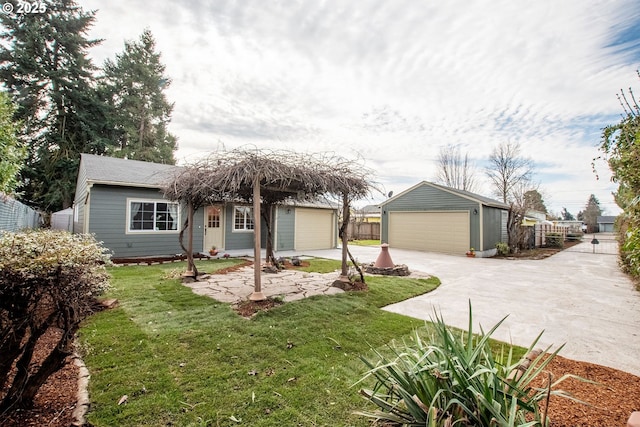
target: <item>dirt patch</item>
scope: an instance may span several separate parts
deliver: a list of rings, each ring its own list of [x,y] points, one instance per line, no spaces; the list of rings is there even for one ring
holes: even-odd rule
[[[556,254],[562,251],[572,247],[582,242],[579,241],[568,241],[564,243],[564,248],[542,247],[525,250],[521,250],[520,252],[512,254],[504,255],[496,255],[492,258],[500,259],[519,260],[517,259],[533,260],[537,260],[546,258]]]
[[[253,265],[253,261],[246,260],[242,262],[242,263],[222,269],[216,271],[210,274],[226,274],[232,272],[237,271],[245,267]]]
[[[254,301],[246,300],[241,302],[234,305],[233,308],[237,313],[243,317],[248,318],[252,317],[259,312],[267,311],[270,309],[284,304],[283,300],[271,298],[267,298],[266,300],[258,301]]]
[[[351,281],[347,282],[339,280],[337,280],[332,283],[332,286],[336,287],[345,291],[367,291],[369,286],[365,283],[360,281]]]

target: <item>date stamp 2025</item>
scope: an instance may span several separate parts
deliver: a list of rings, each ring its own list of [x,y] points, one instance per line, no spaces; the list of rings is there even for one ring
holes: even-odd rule
[[[31,2],[24,1],[10,2],[6,2],[2,3],[1,7],[2,13],[7,14],[37,14],[46,12],[46,3],[39,1],[29,1]]]

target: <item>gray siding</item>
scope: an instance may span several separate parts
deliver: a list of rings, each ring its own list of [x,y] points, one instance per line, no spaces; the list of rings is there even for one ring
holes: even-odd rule
[[[276,250],[294,250],[295,234],[295,216],[293,207],[280,206],[278,207],[277,220],[277,246]]]
[[[485,206],[483,206],[483,235],[484,241],[483,250],[489,250],[495,248],[496,243],[503,242],[502,223],[502,215],[503,209]]]
[[[126,233],[127,227],[126,204],[128,198],[134,198],[156,200],[160,201],[164,200],[159,190],[151,189],[95,185],[90,189],[89,202],[89,226],[87,231],[96,235],[97,240],[104,242],[104,245],[112,251],[114,257],[125,257],[163,255],[179,254],[183,252],[178,241],[178,233],[146,234]],[[203,232],[203,209],[196,211],[194,223],[198,225],[194,229],[194,252],[202,252]],[[182,208],[179,229],[186,218],[186,209]]]
[[[254,233],[245,231],[234,231],[234,204],[230,203],[225,206],[225,228],[226,232],[225,241],[225,249],[227,250],[244,249],[253,248],[254,244]]]
[[[480,214],[473,214],[473,209],[479,209],[481,205],[476,201],[470,200],[460,196],[426,184],[419,186],[408,192],[397,197],[388,203],[382,205],[381,220],[381,242],[388,242],[389,211],[445,211],[449,210],[454,211],[469,211],[471,240],[469,246],[477,249],[481,247],[479,232],[480,222]]]
[[[87,188],[87,178],[84,165],[81,160],[76,186],[74,205],[74,211],[77,210],[77,219],[75,213],[74,214],[73,223],[73,233],[86,233],[85,226],[85,219]]]

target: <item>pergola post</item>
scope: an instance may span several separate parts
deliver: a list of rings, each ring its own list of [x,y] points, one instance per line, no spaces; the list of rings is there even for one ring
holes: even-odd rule
[[[253,202],[254,224],[254,291],[249,298],[252,301],[259,301],[267,299],[261,290],[261,222],[260,209],[261,205],[260,184],[260,178],[257,173],[253,181]]]

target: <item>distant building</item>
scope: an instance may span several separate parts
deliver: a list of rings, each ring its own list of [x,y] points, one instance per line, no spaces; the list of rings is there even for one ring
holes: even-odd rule
[[[375,205],[367,205],[360,209],[356,210],[356,218],[362,222],[373,223],[379,223],[381,220],[381,210],[379,205]]]
[[[596,222],[598,226],[599,232],[615,232],[614,227],[615,221],[617,217],[615,216],[598,216]]]

